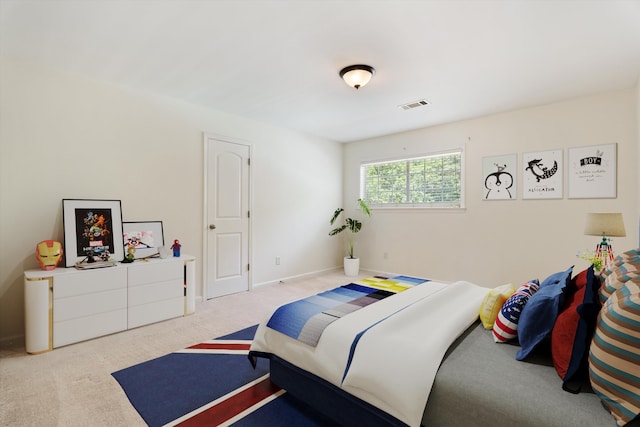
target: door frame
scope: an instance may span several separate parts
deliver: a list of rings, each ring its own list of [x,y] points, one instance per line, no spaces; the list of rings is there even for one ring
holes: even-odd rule
[[[209,258],[208,239],[208,235],[209,231],[208,226],[208,204],[209,200],[208,189],[209,155],[209,139],[213,140],[246,146],[249,150],[249,158],[252,159],[253,148],[252,144],[245,140],[212,133],[204,132],[203,135],[203,201],[203,220],[202,225],[203,235],[203,245],[202,252],[203,256],[202,265],[202,293],[203,301],[208,301],[208,281],[209,273],[208,262]],[[253,263],[252,250],[253,244],[252,240],[253,218],[253,214],[250,214],[248,221],[248,257],[250,267],[248,273],[248,291],[253,290]],[[248,209],[251,213],[253,202],[252,193],[253,184],[252,163],[248,170],[248,192]]]

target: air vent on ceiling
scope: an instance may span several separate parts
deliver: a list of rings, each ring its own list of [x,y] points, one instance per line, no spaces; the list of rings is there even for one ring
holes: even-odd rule
[[[415,108],[425,106],[430,104],[429,101],[422,99],[423,100],[414,101],[398,106],[404,110],[414,109]]]

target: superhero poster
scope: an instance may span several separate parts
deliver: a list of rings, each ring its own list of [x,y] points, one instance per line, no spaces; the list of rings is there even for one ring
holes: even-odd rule
[[[105,260],[111,260],[118,261],[124,259],[122,225],[122,212],[120,200],[70,199],[62,199],[62,206],[64,233],[64,255],[66,267],[74,267],[78,263]]]
[[[76,241],[77,256],[100,255],[106,252],[112,253],[114,248],[112,210],[108,208],[102,209],[93,209],[75,208]]]

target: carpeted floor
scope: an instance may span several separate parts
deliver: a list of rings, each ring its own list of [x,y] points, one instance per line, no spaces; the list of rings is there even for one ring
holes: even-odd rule
[[[0,426],[46,426],[83,427],[146,426],[145,422],[131,404],[120,386],[111,374],[119,370],[172,353],[180,349],[257,324],[277,306],[333,288],[352,280],[337,270],[325,274],[258,287],[254,291],[231,295],[197,303],[197,309],[194,315],[182,317],[60,348],[38,355],[25,354],[23,339],[2,342],[0,348]],[[363,279],[372,273],[361,272]]]

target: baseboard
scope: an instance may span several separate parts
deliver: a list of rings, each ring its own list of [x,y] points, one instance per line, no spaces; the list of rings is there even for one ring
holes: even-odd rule
[[[254,283],[251,288],[255,288],[267,285],[277,284],[283,282],[295,280],[305,279],[341,269],[342,267],[337,266],[329,268],[315,271],[292,276],[285,277],[274,280],[258,283]]]
[[[14,345],[15,343],[20,342],[24,344],[25,339],[25,335],[23,334],[21,335],[17,335],[6,337],[0,338],[0,347],[9,347]]]

